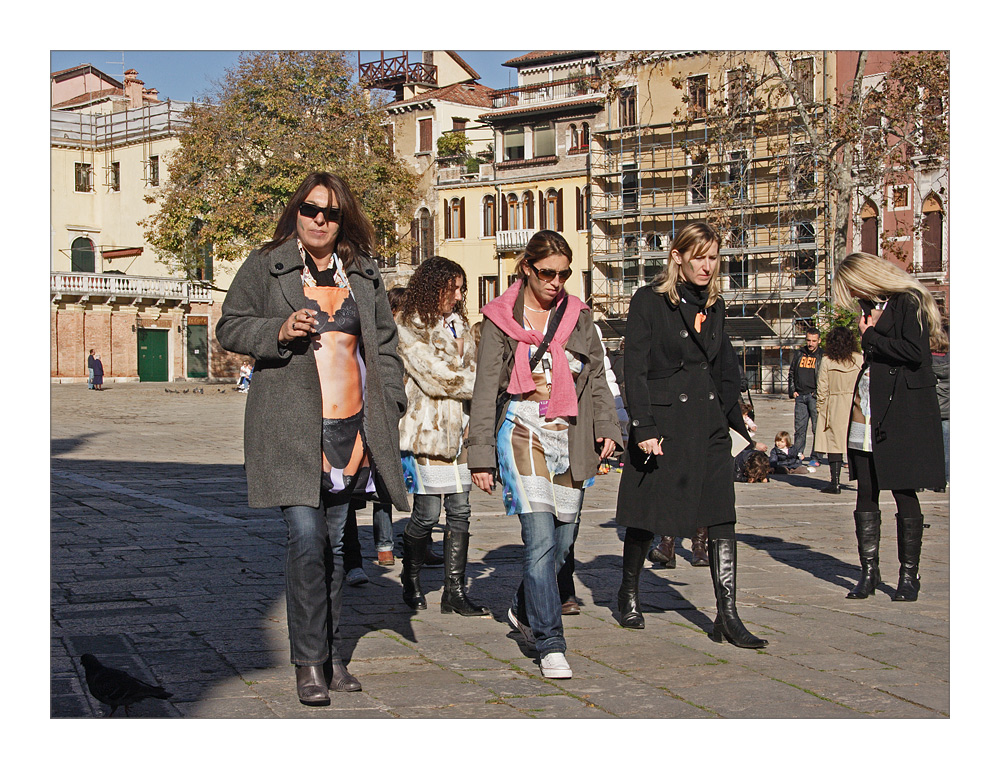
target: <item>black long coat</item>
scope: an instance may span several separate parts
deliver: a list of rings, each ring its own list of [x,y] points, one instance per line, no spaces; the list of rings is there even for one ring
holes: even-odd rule
[[[901,293],[890,297],[878,322],[864,333],[860,343],[870,372],[870,396],[872,431],[872,447],[879,488],[889,490],[945,487],[944,451],[941,418],[936,392],[927,324],[919,324],[917,300],[909,294]]]
[[[684,303],[677,306],[648,286],[640,288],[631,299],[625,335],[624,383],[630,412],[629,452],[620,482],[616,518],[617,524],[667,534],[692,537],[697,527],[736,521],[730,425],[749,441],[738,404],[739,392],[739,362],[723,327],[725,308],[721,298],[707,309],[701,332],[694,331],[695,306]],[[649,458],[638,449],[638,442],[662,436],[663,455]]]

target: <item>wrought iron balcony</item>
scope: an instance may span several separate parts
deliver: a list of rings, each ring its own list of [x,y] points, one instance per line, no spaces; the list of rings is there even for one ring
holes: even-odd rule
[[[53,300],[58,300],[68,296],[81,298],[94,296],[107,297],[110,302],[119,297],[137,300],[173,301],[181,305],[192,301],[211,301],[211,289],[204,285],[181,279],[171,278],[131,276],[111,274],[72,272],[68,273],[52,272],[50,280],[50,292]]]

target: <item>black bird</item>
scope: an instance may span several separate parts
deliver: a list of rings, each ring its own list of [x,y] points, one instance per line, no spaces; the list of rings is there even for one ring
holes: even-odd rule
[[[147,698],[169,699],[173,695],[161,687],[147,684],[122,671],[104,666],[92,654],[85,654],[80,658],[86,672],[86,679],[89,691],[99,701],[112,707],[106,717],[110,717],[120,705],[128,716],[128,706]]]

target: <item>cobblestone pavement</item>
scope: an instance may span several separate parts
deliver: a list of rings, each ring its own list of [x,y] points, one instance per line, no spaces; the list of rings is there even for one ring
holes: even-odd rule
[[[284,526],[277,511],[248,509],[242,463],[243,398],[230,384],[111,384],[105,392],[87,391],[85,384],[51,386],[51,717],[96,717],[108,710],[88,695],[79,658],[85,652],[174,692],[171,701],[146,700],[130,708],[131,717],[242,718],[800,718],[949,718],[949,497],[930,492],[920,495],[926,521],[919,602],[891,603],[898,561],[891,495],[883,493],[882,571],[887,583],[868,601],[844,600],[859,573],[852,517],[854,494],[827,495],[817,492],[830,479],[825,465],[812,476],[782,476],[765,485],[737,485],[740,614],[751,631],[771,641],[761,652],[716,644],[706,635],[716,614],[709,570],[690,566],[689,539],[680,548],[677,569],[647,568],[640,584],[647,629],[623,630],[612,614],[619,582],[622,531],[613,523],[618,473],[601,476],[587,494],[577,549],[577,589],[583,613],[564,618],[572,680],[542,679],[533,655],[520,645],[503,618],[519,578],[520,536],[517,521],[502,514],[501,502],[474,489],[468,593],[493,611],[492,619],[440,614],[441,569],[424,570],[429,610],[413,613],[402,603],[399,570],[375,565],[370,510],[358,516],[369,584],[345,588],[342,650],[365,690],[334,695],[328,708],[305,708],[297,702],[288,654],[283,587]],[[792,429],[792,403],[782,397],[757,395],[758,437],[769,445],[777,429]],[[405,517],[396,513],[397,541]]]

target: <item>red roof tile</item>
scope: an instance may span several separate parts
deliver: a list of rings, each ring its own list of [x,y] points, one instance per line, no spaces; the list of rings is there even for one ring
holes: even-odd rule
[[[521,64],[538,61],[538,62],[553,59],[580,57],[591,54],[597,53],[593,51],[581,51],[567,50],[565,51],[533,51],[518,57],[515,57],[503,63],[503,66],[507,66],[516,67]]]
[[[492,97],[493,89],[478,83],[466,83],[453,84],[442,88],[432,89],[405,100],[391,103],[386,106],[390,108],[396,106],[423,102],[432,99],[440,100],[480,107],[488,109],[492,106]]]

